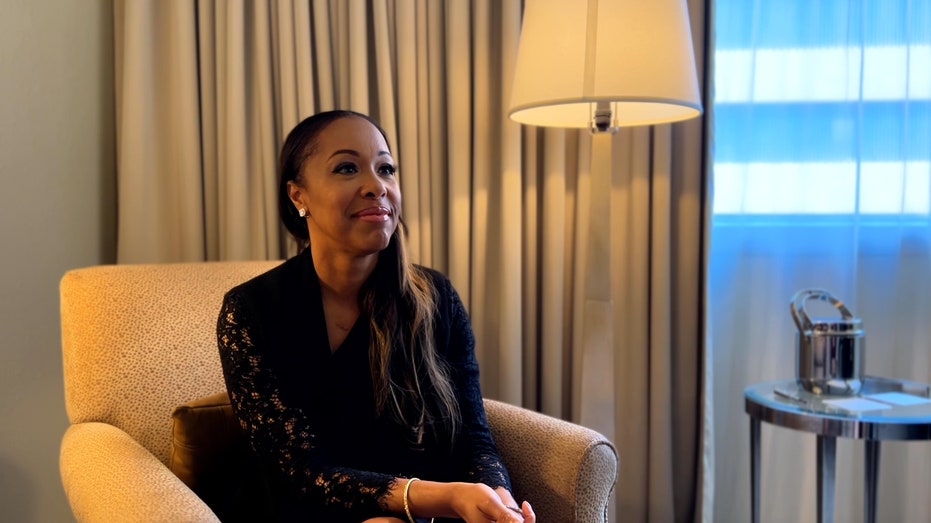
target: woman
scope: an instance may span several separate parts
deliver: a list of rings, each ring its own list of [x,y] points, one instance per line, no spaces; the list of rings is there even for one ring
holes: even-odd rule
[[[295,127],[286,139],[280,157],[279,212],[286,227],[304,248],[295,258],[227,292],[218,321],[218,339],[224,373],[233,408],[267,472],[279,520],[381,523],[450,518],[474,522],[535,522],[535,516],[528,502],[519,507],[510,493],[510,482],[487,426],[478,379],[473,337],[465,310],[449,281],[437,272],[411,264],[407,258],[396,169],[384,132],[368,116],[348,111],[332,111],[310,116]]]

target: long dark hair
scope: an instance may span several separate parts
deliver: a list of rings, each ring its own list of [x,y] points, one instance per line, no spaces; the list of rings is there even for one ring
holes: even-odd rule
[[[458,404],[452,387],[448,369],[438,356],[434,336],[436,301],[436,290],[431,275],[409,261],[404,222],[400,220],[385,249],[380,252],[375,269],[360,291],[359,302],[361,313],[368,317],[370,334],[369,361],[377,413],[381,414],[387,409],[400,425],[411,431],[409,437],[419,444],[427,431],[436,436],[446,431],[452,439],[456,436],[460,420]],[[362,118],[379,130],[388,145],[387,135],[374,118],[346,109],[319,113],[304,119],[287,136],[280,154],[278,207],[282,222],[303,249],[311,243],[305,218],[300,217],[289,196],[288,182],[302,184],[302,168],[306,159],[317,151],[316,139],[332,122],[344,118]]]

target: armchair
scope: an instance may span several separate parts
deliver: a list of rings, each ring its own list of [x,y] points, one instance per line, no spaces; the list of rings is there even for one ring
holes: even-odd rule
[[[142,521],[201,522],[220,521],[215,512],[168,468],[172,436],[172,413],[177,406],[225,390],[216,344],[215,325],[224,291],[274,266],[279,262],[261,261],[96,266],[68,271],[60,283],[62,342],[66,408],[71,425],[63,436],[60,453],[60,469],[63,486],[76,519],[81,522]],[[486,400],[489,422],[512,479],[517,499],[531,499],[541,522],[604,522],[608,498],[617,478],[617,456],[614,446],[596,431],[497,401]]]

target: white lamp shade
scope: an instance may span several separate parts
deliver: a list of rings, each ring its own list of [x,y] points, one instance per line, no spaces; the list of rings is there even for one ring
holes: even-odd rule
[[[518,122],[532,125],[585,128],[591,126],[596,102],[609,102],[612,110],[612,126],[627,126],[673,122],[701,115],[701,102],[696,73],[687,8],[683,0],[526,0],[514,79],[509,117]]]

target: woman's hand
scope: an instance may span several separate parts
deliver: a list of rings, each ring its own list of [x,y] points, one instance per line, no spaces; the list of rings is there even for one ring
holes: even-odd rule
[[[457,482],[447,483],[399,478],[386,500],[385,508],[400,514],[404,513],[404,494],[407,490],[407,505],[413,516],[424,517],[454,517],[463,519],[467,523],[536,523],[535,515],[529,503],[524,502],[520,508],[509,492],[503,488],[493,489],[482,483]],[[377,520],[364,523],[388,523]]]
[[[535,523],[536,521],[534,512],[529,502],[524,500],[521,505],[522,513],[524,517],[524,523]]]
[[[521,523],[526,521],[535,522],[535,516],[527,503],[526,509],[519,513],[511,509],[517,505],[506,489],[498,489],[505,493],[511,504],[507,505],[500,492],[480,483],[455,483],[456,491],[452,493],[452,507],[458,516],[468,523],[486,523],[490,522],[503,523]],[[529,510],[530,520],[525,519]]]
[[[529,502],[525,501],[519,505],[514,499],[510,492],[505,487],[498,487],[495,490],[501,500],[507,507],[519,510],[523,517],[523,521],[526,523],[535,523],[535,514]]]

